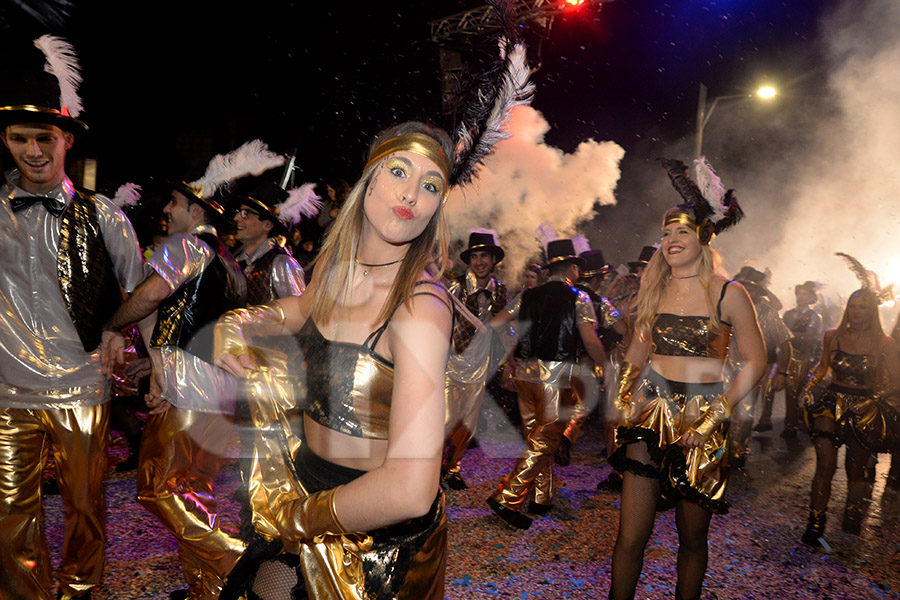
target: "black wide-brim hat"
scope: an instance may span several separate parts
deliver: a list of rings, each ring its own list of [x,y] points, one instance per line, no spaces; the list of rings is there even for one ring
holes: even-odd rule
[[[585,260],[576,254],[572,239],[558,239],[549,242],[546,249],[548,266],[564,262],[572,262],[578,265],[581,269],[585,269]]]
[[[271,221],[274,225],[273,230],[277,235],[289,235],[288,227],[279,219],[277,206],[285,202],[290,195],[287,191],[274,182],[262,180],[247,194],[236,194],[231,201],[235,211],[242,204],[253,207],[260,213],[260,218]]]
[[[494,257],[496,263],[500,263],[505,256],[504,250],[496,243],[493,235],[489,233],[473,232],[469,235],[468,246],[460,255],[461,260],[468,265],[470,256],[473,251],[484,250],[490,252]]]
[[[591,249],[580,254],[579,257],[583,260],[582,273],[583,277],[589,278],[612,270],[611,266],[606,262],[602,250],[598,249]]]
[[[0,70],[0,80],[3,84],[0,88],[0,125],[4,128],[9,125],[31,123],[43,123],[55,125],[66,131],[74,133],[86,133],[89,127],[80,120],[69,115],[68,109],[61,106],[59,82],[55,76],[43,70],[44,54],[29,44],[24,48],[17,48],[9,55],[9,44],[4,44],[3,52],[8,59]]]

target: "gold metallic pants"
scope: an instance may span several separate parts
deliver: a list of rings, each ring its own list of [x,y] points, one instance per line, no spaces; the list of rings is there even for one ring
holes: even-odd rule
[[[573,379],[573,385],[576,389],[575,404],[571,410],[570,417],[563,434],[573,446],[581,436],[584,424],[587,418],[597,405],[601,397],[600,391],[603,381],[588,371],[588,367],[581,365],[582,371],[581,375]]]
[[[106,466],[106,451],[109,422],[109,405],[63,409],[24,409],[0,408],[0,597],[4,600],[43,600],[53,598],[49,553],[43,530],[41,495],[41,471],[49,449],[53,449],[57,466],[57,476],[65,511],[65,527],[61,562],[57,575],[64,598],[79,596],[99,583],[103,566],[105,539],[105,507],[102,481]]]
[[[577,392],[574,388],[560,388],[546,384],[516,380],[519,405],[525,434],[526,450],[513,469],[500,483],[492,498],[505,507],[515,510],[521,510],[533,491],[535,503],[550,506],[553,501],[553,478],[552,473],[553,457],[560,444],[572,410],[579,400]]]
[[[218,475],[222,458],[234,432],[234,424],[231,416],[185,410],[172,407],[163,413],[151,416],[145,426],[140,453],[137,480],[138,500],[165,525],[176,538],[185,576],[190,588],[190,597],[205,600],[218,598],[224,579],[243,550],[243,542],[219,528],[213,486]]]
[[[461,459],[476,433],[485,393],[485,383],[460,383],[448,378],[445,387],[447,438],[442,464],[442,474],[458,472]]]

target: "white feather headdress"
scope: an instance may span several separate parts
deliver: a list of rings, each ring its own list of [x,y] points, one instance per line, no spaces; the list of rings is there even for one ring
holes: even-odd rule
[[[577,236],[572,239],[573,246],[576,254],[580,255],[591,250],[590,244],[588,240],[585,236]]]
[[[546,223],[541,223],[534,233],[535,237],[541,244],[544,250],[546,251],[548,244],[552,241],[559,239],[557,234],[553,227]]]
[[[316,194],[314,190],[316,185],[315,183],[306,183],[298,187],[288,190],[288,198],[282,203],[275,206],[277,216],[282,222],[289,229],[299,223],[302,217],[312,218],[317,216],[322,205],[321,197]]]
[[[120,186],[111,200],[116,206],[122,209],[136,205],[140,201],[142,188],[138,185],[130,182]]]
[[[82,109],[82,103],[77,91],[82,81],[77,56],[72,45],[63,39],[50,35],[44,35],[34,41],[34,45],[43,52],[46,58],[44,70],[57,78],[60,89],[60,103],[63,114],[74,118],[79,116]]]
[[[265,143],[258,139],[247,142],[235,150],[225,155],[216,155],[209,164],[204,175],[198,180],[186,184],[198,197],[207,200],[213,197],[217,191],[226,185],[241,177],[249,175],[259,175],[268,170],[283,165],[285,161],[285,157],[270,151]]]

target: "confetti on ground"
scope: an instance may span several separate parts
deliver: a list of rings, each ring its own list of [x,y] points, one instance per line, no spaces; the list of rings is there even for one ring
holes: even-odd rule
[[[885,492],[884,485],[889,459],[881,454],[871,504],[860,538],[839,531],[846,486],[842,467],[836,472],[825,538],[831,547],[830,553],[806,547],[798,541],[805,526],[808,492],[814,466],[814,454],[807,438],[785,442],[776,431],[753,435],[747,471],[732,474],[727,496],[733,505],[730,514],[712,518],[709,563],[702,600],[784,599],[817,600],[900,599],[900,494]],[[572,452],[572,465],[554,470],[559,490],[553,511],[525,532],[514,530],[495,517],[484,502],[523,446],[514,429],[500,419],[488,419],[487,429],[479,437],[480,445],[466,453],[461,469],[470,489],[447,492],[450,544],[445,596],[450,600],[502,599],[607,599],[612,550],[617,530],[619,497],[616,493],[596,490],[596,484],[608,474],[598,425],[592,422]],[[110,473],[106,483],[108,514],[107,559],[102,587],[93,594],[93,599],[165,599],[170,591],[184,586],[173,538],[135,500],[135,473]],[[676,550],[674,511],[660,514],[647,549],[637,597],[643,600],[668,600],[674,597]],[[62,531],[62,503],[57,495],[45,498],[47,534],[54,563],[58,560]],[[222,516],[234,527],[237,506],[229,499],[239,480],[234,460],[224,467],[219,482]],[[111,450],[111,466],[125,458],[124,445],[117,440]]]

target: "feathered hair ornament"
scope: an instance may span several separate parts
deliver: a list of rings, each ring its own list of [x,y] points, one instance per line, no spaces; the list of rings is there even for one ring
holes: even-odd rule
[[[515,28],[512,22],[512,11],[509,1],[493,0],[491,4],[500,22],[502,33],[498,40],[499,49],[498,60],[461,94],[462,98],[456,102],[464,107],[460,121],[453,131],[455,161],[450,176],[450,185],[460,185],[470,182],[475,171],[482,161],[491,154],[496,143],[512,135],[506,128],[513,107],[531,103],[535,86],[529,81],[530,70],[527,63],[526,48],[522,42],[514,39]]]
[[[82,81],[77,56],[72,45],[61,38],[47,34],[40,37],[34,41],[34,45],[45,55],[46,59],[44,70],[55,77],[59,81],[61,113],[65,116],[78,117],[83,108],[77,91]]]
[[[316,183],[305,183],[299,187],[288,190],[288,199],[274,207],[278,219],[282,221],[288,229],[300,222],[303,217],[311,218],[317,216],[322,205],[321,197],[315,193]]]
[[[871,290],[880,304],[890,301],[893,297],[893,283],[887,285],[886,287],[882,288],[877,274],[873,271],[866,269],[864,265],[854,257],[848,254],[841,252],[836,252],[837,255],[843,258],[848,265],[851,271],[855,274],[861,285],[861,288]]]
[[[122,185],[118,188],[111,200],[115,205],[121,209],[123,209],[134,206],[140,201],[142,188],[138,185],[130,182]]]
[[[663,223],[680,222],[690,225],[696,229],[703,244],[708,244],[715,235],[736,224],[743,218],[743,212],[735,197],[733,188],[726,190],[721,181],[703,156],[695,161],[696,184],[687,174],[688,168],[681,160],[665,158],[659,159],[666,171],[673,186],[685,202],[667,212]]]
[[[247,142],[235,150],[225,155],[216,155],[210,162],[203,176],[193,182],[186,182],[177,188],[186,191],[220,214],[224,214],[224,208],[212,199],[216,193],[237,179],[249,175],[259,175],[266,171],[284,164],[285,157],[270,151],[265,143],[258,139]]]

